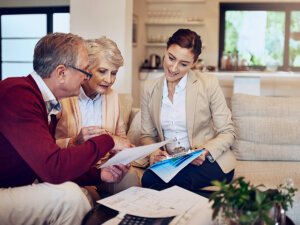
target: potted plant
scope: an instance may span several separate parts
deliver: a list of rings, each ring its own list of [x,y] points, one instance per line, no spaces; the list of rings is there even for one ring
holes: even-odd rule
[[[285,212],[289,206],[292,206],[294,194],[298,190],[294,188],[292,180],[288,180],[283,184],[279,185],[277,189],[270,189],[266,191],[262,191],[263,185],[255,186],[245,181],[244,177],[240,177],[227,184],[225,182],[213,181],[213,185],[217,186],[219,190],[213,193],[208,200],[213,202],[212,206],[213,212],[213,220],[218,216],[224,217],[228,224],[253,225],[264,224],[271,225],[276,223],[279,218],[279,214],[285,217]]]

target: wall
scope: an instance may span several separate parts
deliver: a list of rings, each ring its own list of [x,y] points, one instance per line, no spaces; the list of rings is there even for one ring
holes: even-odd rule
[[[71,32],[78,34],[85,38],[97,38],[103,36],[110,38],[116,42],[125,60],[124,66],[119,69],[114,87],[120,93],[132,93],[132,18],[133,0],[129,0],[89,0],[88,2],[80,0],[70,0],[70,8]]]
[[[133,58],[132,59],[132,69],[133,73],[132,80],[132,95],[134,98],[133,106],[137,107],[139,106],[140,86],[140,81],[139,74],[140,66],[143,62],[145,57],[146,51],[144,44],[146,37],[146,33],[144,24],[145,20],[145,15],[147,15],[147,13],[146,4],[144,0],[134,0],[133,5],[133,14],[136,16],[137,20],[137,42],[135,46],[133,46],[132,53]]]

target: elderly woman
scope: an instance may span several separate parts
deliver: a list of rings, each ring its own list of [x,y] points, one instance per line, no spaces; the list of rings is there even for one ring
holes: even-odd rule
[[[119,139],[124,146],[131,147],[130,143],[126,138],[125,132],[122,119],[120,115],[120,111],[118,95],[111,87],[115,82],[118,70],[123,64],[123,57],[115,42],[105,37],[86,41],[89,57],[89,79],[82,84],[79,96],[68,98],[61,100],[62,109],[56,129],[56,143],[62,147],[66,147],[74,145],[79,145],[91,138],[99,135],[105,133],[112,135],[114,139]],[[109,183],[119,182],[127,172],[116,166],[108,168],[104,168],[101,172],[101,179]]]
[[[191,70],[198,58],[201,52],[202,43],[199,35],[193,31],[186,29],[179,29],[168,40],[163,62],[163,66],[165,74],[163,78],[149,81],[145,86],[141,99],[142,122],[141,133],[141,141],[144,145],[171,138],[176,137],[177,142],[166,146],[166,151],[158,150],[150,158],[151,163],[159,161],[163,159],[169,154],[174,154],[183,149],[205,148],[205,153],[197,158],[184,168],[172,179],[167,184],[150,170],[147,170],[142,177],[142,186],[159,190],[176,185],[180,186],[194,192],[201,194],[199,189],[210,185],[212,180],[217,180],[221,181],[225,180],[229,181],[233,178],[235,163],[235,158],[229,147],[234,143],[235,136],[235,132],[231,118],[231,113],[227,106],[225,99],[217,79],[213,75],[198,74]]]

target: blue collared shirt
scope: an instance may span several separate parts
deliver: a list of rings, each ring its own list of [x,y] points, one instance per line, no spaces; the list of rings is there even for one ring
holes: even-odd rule
[[[98,94],[92,99],[85,95],[83,88],[80,89],[79,101],[79,105],[81,113],[82,121],[82,125],[83,127],[88,126],[102,126],[102,98],[100,94]]]
[[[51,115],[57,115],[61,110],[62,109],[60,104],[55,97],[51,91],[40,76],[35,72],[35,71],[31,73],[31,75],[35,81],[38,87],[41,92],[43,98],[46,105],[48,116],[48,123],[50,123],[51,119]]]

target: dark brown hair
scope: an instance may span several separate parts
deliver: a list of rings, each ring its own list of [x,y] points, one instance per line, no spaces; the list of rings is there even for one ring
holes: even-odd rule
[[[195,32],[189,29],[179,29],[168,39],[167,44],[167,50],[171,45],[175,44],[181,46],[179,47],[190,49],[191,51],[194,55],[194,62],[199,58],[197,57],[201,54],[202,44],[201,37]]]

